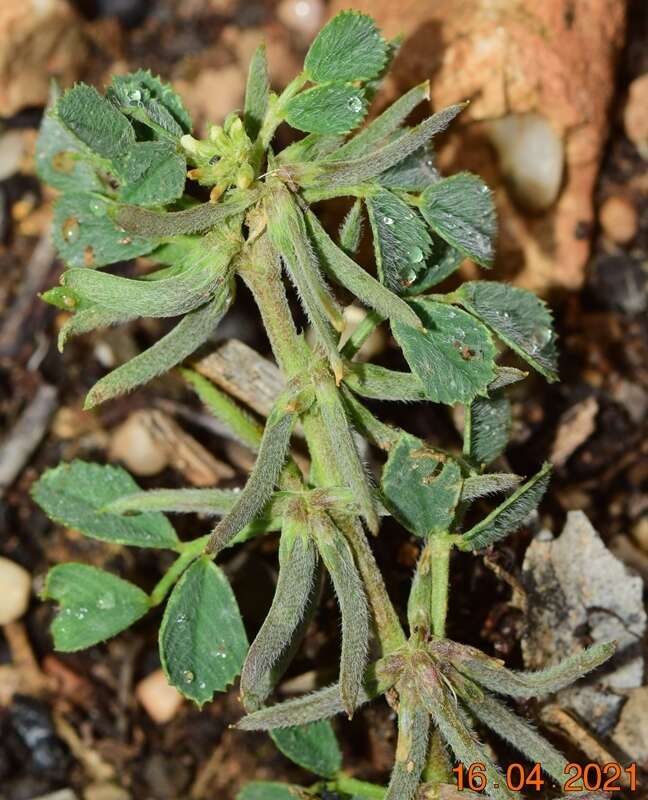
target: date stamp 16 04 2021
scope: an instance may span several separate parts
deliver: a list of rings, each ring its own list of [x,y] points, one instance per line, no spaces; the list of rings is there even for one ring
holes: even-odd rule
[[[637,791],[638,787],[636,762],[624,767],[614,761],[601,765],[592,762],[583,765],[569,762],[565,768],[565,778],[561,788],[564,793],[580,793],[590,791],[616,792],[625,791]],[[518,762],[512,762],[501,776],[501,784],[513,791],[541,791],[546,783],[541,764],[525,765]],[[467,767],[461,764],[453,769],[458,791],[466,790],[480,792],[486,789],[490,780],[484,763],[476,762]],[[500,784],[494,784],[494,788],[498,788]]]

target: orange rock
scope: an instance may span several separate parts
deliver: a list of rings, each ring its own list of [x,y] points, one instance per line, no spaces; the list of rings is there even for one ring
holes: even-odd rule
[[[136,698],[153,720],[158,724],[164,724],[170,721],[177,713],[183,702],[183,698],[176,688],[169,684],[165,675],[161,669],[157,669],[138,683],[135,692]]]
[[[644,158],[648,158],[648,72],[633,81],[629,88],[628,97],[624,111],[624,126],[626,134],[639,150]]]
[[[575,288],[581,285],[590,248],[588,232],[594,219],[593,190],[608,129],[608,111],[614,88],[613,74],[615,61],[624,39],[626,7],[616,0],[439,0],[434,3],[406,0],[396,3],[386,0],[333,0],[331,14],[350,6],[372,15],[389,38],[401,32],[405,38],[397,58],[387,100],[425,78],[431,79],[432,106],[437,109],[468,98],[473,102],[462,116],[461,136],[475,135],[474,123],[494,120],[509,114],[540,113],[564,143],[565,173],[563,189],[551,209],[537,216],[524,216],[509,202],[499,210],[512,217],[501,222],[514,237],[521,265],[515,281],[539,290],[555,286]],[[469,147],[459,147],[458,152],[469,156]],[[464,168],[460,157],[452,168]],[[507,247],[505,257],[509,265],[511,253]],[[487,139],[486,127],[480,133]]]
[[[605,234],[614,242],[618,244],[626,244],[632,241],[637,233],[639,222],[637,209],[628,198],[617,195],[613,195],[605,200],[599,211],[599,220]]]
[[[69,85],[77,79],[87,54],[86,46],[78,18],[66,0],[3,0],[0,6],[0,116],[11,116],[24,107],[45,105],[48,97],[50,80],[55,78],[64,85]]]

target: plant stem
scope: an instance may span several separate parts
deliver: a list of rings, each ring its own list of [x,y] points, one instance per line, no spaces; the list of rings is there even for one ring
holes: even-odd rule
[[[378,326],[383,322],[385,318],[374,310],[368,310],[365,316],[344,345],[341,351],[343,356],[348,359],[352,359],[354,355],[358,352],[364,343]]]
[[[357,795],[368,800],[383,800],[385,793],[385,788],[341,774],[337,776],[333,784],[333,788],[338,791],[352,795]]]
[[[154,588],[150,595],[150,603],[152,607],[160,604],[164,599],[169,591],[192,561],[200,555],[209,537],[208,535],[180,545],[180,554]]]
[[[241,274],[252,293],[259,308],[272,349],[279,366],[289,379],[306,370],[315,359],[297,333],[288,305],[277,256],[264,234],[255,244],[253,262],[241,269]],[[389,598],[382,576],[360,523],[335,519],[346,534],[364,582],[376,625],[378,637],[385,654],[402,645],[405,639],[397,614]],[[317,484],[323,486],[340,486],[343,482],[335,467],[336,460],[331,452],[329,440],[317,407],[302,414],[302,423],[312,462],[312,476]]]
[[[431,564],[430,578],[431,582],[430,615],[433,634],[435,638],[443,638],[445,634],[446,621],[448,608],[450,555],[452,547],[452,540],[445,534],[431,536],[429,543],[431,551]]]

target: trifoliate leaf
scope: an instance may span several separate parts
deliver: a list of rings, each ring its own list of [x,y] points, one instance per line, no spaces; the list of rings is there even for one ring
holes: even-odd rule
[[[331,19],[321,30],[311,45],[304,62],[305,71],[310,79],[316,82],[369,80],[380,73],[387,59],[387,43],[380,34],[372,18],[367,15],[352,11],[343,11]]]
[[[432,229],[453,247],[482,266],[489,267],[492,263],[494,255],[493,242],[496,231],[496,220],[494,204],[490,191],[480,178],[467,173],[460,174],[435,182],[425,190],[422,196],[421,212]]]
[[[469,439],[469,455],[476,465],[488,465],[498,457],[505,449],[508,443],[512,419],[511,414],[511,404],[507,397],[499,392],[489,398],[477,397],[466,410],[468,426],[466,432]]]
[[[272,731],[271,736],[275,744],[283,754],[295,763],[307,770],[323,777],[332,778],[340,770],[342,763],[342,755],[330,722],[326,721],[320,721],[304,726],[298,726]]]
[[[184,190],[186,174],[186,161],[170,142],[138,142],[133,145],[122,158],[115,162],[118,167],[122,183],[118,197],[124,202],[139,205],[164,205],[172,202],[182,196]]]
[[[473,281],[463,285],[457,294],[462,305],[488,325],[503,341],[550,381],[557,381],[557,349],[552,316],[545,303],[532,292],[503,283],[484,281]]]
[[[68,267],[99,267],[147,254],[157,246],[156,240],[128,234],[116,224],[109,215],[109,211],[117,207],[111,201],[89,193],[71,193],[60,196],[55,205],[53,228],[53,241],[61,258]]]
[[[244,121],[246,132],[251,141],[255,140],[259,132],[268,107],[270,83],[269,79],[265,44],[261,44],[256,50],[250,62],[245,95],[244,116]]]
[[[174,91],[171,86],[152,74],[147,70],[139,70],[124,76],[114,76],[106,94],[107,98],[124,113],[152,128],[155,132],[175,138],[191,132],[192,128],[191,118],[180,98]]]
[[[60,608],[51,626],[55,650],[70,652],[86,648],[106,640],[127,628],[148,612],[150,606],[148,596],[136,586],[116,576],[95,567],[77,563],[67,563],[56,566],[49,571],[42,596],[46,599],[58,601]]]
[[[495,373],[494,359],[496,352],[489,330],[469,315],[445,304],[425,299],[411,303],[426,329],[422,332],[396,322],[392,327],[395,336],[412,370],[423,384],[429,400],[448,404],[471,402],[478,394],[484,394]]]
[[[419,536],[425,537],[432,533],[449,530],[461,492],[462,482],[461,471],[458,464],[443,453],[435,450],[416,437],[403,432],[396,445],[391,448],[382,476],[382,489],[387,507],[404,527]]]
[[[304,131],[325,134],[346,133],[357,127],[363,120],[367,112],[367,104],[363,91],[352,84],[332,83],[313,87],[298,94],[287,103],[285,111],[286,121],[294,128]]]
[[[54,111],[61,123],[92,151],[109,160],[122,156],[135,143],[135,132],[127,118],[93,87],[82,84],[78,84],[64,93],[56,105]]]
[[[485,548],[498,541],[520,528],[530,513],[536,509],[546,490],[550,479],[551,465],[546,463],[537,474],[518,489],[484,519],[469,530],[465,532],[459,546],[464,550]]]
[[[224,691],[240,672],[248,645],[247,638],[235,597],[225,575],[208,557],[202,556],[190,566],[176,585],[169,599],[160,630],[160,657],[167,679],[184,695],[200,706],[212,699],[215,692]]]
[[[374,249],[378,271],[381,281],[392,289],[401,291],[415,281],[417,275],[425,269],[426,260],[430,253],[432,244],[426,225],[417,212],[389,190],[383,189],[367,197],[366,203],[373,234]]]
[[[115,543],[142,547],[175,548],[178,542],[174,529],[162,513],[147,513],[131,517],[102,512],[103,507],[122,496],[138,491],[139,487],[130,475],[120,467],[88,463],[77,460],[46,471],[32,487],[32,497],[53,521],[79,531],[89,537]]]
[[[75,138],[55,116],[48,112],[43,119],[39,132],[36,147],[36,170],[41,180],[61,191],[102,191],[103,186],[91,162],[90,152]]]

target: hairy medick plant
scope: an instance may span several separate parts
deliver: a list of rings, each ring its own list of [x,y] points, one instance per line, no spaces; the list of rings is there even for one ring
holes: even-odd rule
[[[194,489],[141,491],[124,469],[75,461],[46,472],[34,486],[34,498],[53,520],[113,544],[171,550],[177,558],[150,593],[95,567],[69,563],[51,569],[43,594],[61,605],[52,627],[56,648],[68,652],[103,642],[167,600],[159,637],[161,662],[170,683],[201,706],[241,674],[242,730],[268,730],[284,753],[325,778],[308,795],[320,789],[350,796],[413,800],[422,783],[429,798],[450,778],[451,759],[485,763],[490,797],[512,797],[475,732],[475,724],[489,727],[561,782],[565,759],[499,697],[529,698],[555,691],[603,663],[612,646],[594,646],[541,673],[510,672],[500,661],[445,637],[451,551],[480,551],[516,531],[541,500],[550,478],[548,465],[529,479],[488,469],[507,445],[512,411],[504,389],[527,374],[501,362],[498,341],[550,380],[556,380],[556,351],[551,316],[544,304],[528,291],[500,283],[473,280],[446,294],[429,292],[469,258],[485,269],[492,265],[495,218],[491,193],[478,177],[465,173],[443,179],[434,168],[430,142],[463,108],[453,105],[409,127],[405,120],[429,96],[427,84],[416,86],[362,128],[369,104],[399,45],[385,41],[369,16],[347,11],[331,19],[311,45],[302,73],[279,95],[270,91],[263,45],[252,58],[243,112],[233,112],[203,140],[192,137],[190,116],[172,89],[146,71],[115,77],[104,96],[82,84],[53,97],[37,145],[40,177],[62,192],[55,209],[54,238],[65,267],[60,286],[45,292],[44,300],[72,313],[60,331],[60,348],[74,335],[144,317],[178,317],[177,325],[148,349],[102,378],[89,392],[85,407],[93,408],[178,366],[206,342],[235,300],[237,278],[251,289],[285,384],[264,424],[189,366],[177,371],[238,439],[258,454],[244,490]],[[394,771],[386,791],[340,773],[340,752],[327,719],[341,711],[351,718],[358,706],[384,693],[399,718]],[[317,607],[324,573],[329,575],[342,614],[339,682],[307,696],[267,706]],[[279,575],[272,607],[251,646],[227,579],[215,559],[234,543],[279,530]],[[364,402],[366,398],[464,406],[463,451],[448,453],[378,419]],[[409,598],[406,634],[367,541],[389,514],[423,543]],[[386,319],[411,371],[399,372],[353,359],[363,342]],[[164,512],[204,514],[219,518],[210,534],[180,542]],[[387,455],[379,488],[374,486],[358,453],[356,430]],[[340,197],[353,198],[337,236],[330,234],[319,219],[317,202]],[[344,346],[339,346],[344,320],[342,295],[367,307],[366,317]],[[160,267],[139,277],[124,277],[100,269],[143,255]],[[312,327],[312,339],[298,332],[289,309],[284,279],[293,284]],[[243,791],[242,798],[294,798],[296,788],[258,783]],[[372,237],[377,278],[355,261],[366,220]],[[306,439],[311,468],[303,475],[290,451],[296,425]],[[280,152],[274,148],[276,128],[283,123],[307,134]],[[485,518],[475,514],[474,501],[498,493],[506,496]]]

